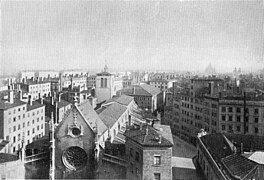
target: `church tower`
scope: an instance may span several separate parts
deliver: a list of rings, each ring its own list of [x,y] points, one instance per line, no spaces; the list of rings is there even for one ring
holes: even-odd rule
[[[55,179],[93,179],[95,176],[96,167],[95,150],[96,130],[93,129],[80,110],[77,104],[76,100],[72,108],[66,115],[63,121],[56,127],[55,132]]]
[[[113,95],[115,95],[114,86],[114,75],[108,72],[108,67],[106,63],[103,72],[97,74],[96,77],[96,84],[95,93],[98,103],[100,103],[107,100],[112,98]]]

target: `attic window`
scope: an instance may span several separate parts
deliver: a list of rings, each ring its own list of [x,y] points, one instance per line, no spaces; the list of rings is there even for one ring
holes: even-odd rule
[[[81,134],[81,130],[79,128],[75,127],[73,128],[72,129],[72,134],[75,136],[79,136]]]

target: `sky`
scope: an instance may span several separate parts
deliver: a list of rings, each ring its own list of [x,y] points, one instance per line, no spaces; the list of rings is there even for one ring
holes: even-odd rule
[[[38,0],[32,1],[12,1],[2,0],[1,5],[1,67],[5,72],[34,69],[52,69],[59,70],[72,68],[87,69],[103,69],[106,60],[109,68],[122,71],[135,69],[148,70],[176,70],[203,71],[210,62],[217,72],[232,71],[235,67],[253,71],[263,67],[263,1],[241,1],[213,0],[189,1],[182,0],[174,1],[84,1],[73,0],[69,1],[42,1]]]

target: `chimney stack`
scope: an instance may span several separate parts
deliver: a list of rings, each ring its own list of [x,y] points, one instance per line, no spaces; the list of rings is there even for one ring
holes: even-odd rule
[[[32,95],[29,95],[29,105],[32,106],[33,102],[33,100]]]
[[[162,138],[162,133],[163,129],[161,128],[160,127],[159,136],[159,144],[161,144]]]
[[[54,97],[52,96],[50,97],[51,101],[51,105],[54,105]]]
[[[61,95],[63,94],[59,93],[58,98],[58,102],[61,102]]]
[[[10,104],[14,103],[14,94],[13,90],[10,90],[8,96],[8,101]]]
[[[19,100],[22,101],[23,97],[23,95],[21,90],[19,90]]]
[[[135,94],[135,86],[133,86],[133,94]]]

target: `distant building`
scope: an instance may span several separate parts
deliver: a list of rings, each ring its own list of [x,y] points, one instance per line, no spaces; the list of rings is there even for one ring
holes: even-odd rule
[[[162,91],[166,91],[167,90],[173,86],[173,82],[174,82],[173,80],[157,79],[153,79],[151,80],[147,83],[150,83],[148,84],[154,87],[158,88]]]
[[[47,79],[52,78],[58,78],[59,76],[59,71],[56,71],[48,70],[46,71],[37,71],[35,74],[35,78],[49,78]]]
[[[207,135],[199,134],[197,144],[197,155],[194,159],[196,166],[201,168],[204,174],[207,179],[221,180],[232,179],[242,179],[249,180],[253,179],[258,180],[262,180],[264,177],[264,163],[261,158],[264,154],[259,152],[264,150],[263,143],[259,143],[264,141],[263,137],[259,136],[239,135],[224,135],[219,133]],[[254,153],[255,150],[259,153]],[[255,158],[258,156],[260,158]]]
[[[127,172],[127,179],[135,179],[141,180],[139,179],[171,180],[172,178],[172,168],[171,163],[173,142],[171,132],[169,126],[165,126],[153,127],[148,125],[144,125],[137,128],[133,128],[126,131],[125,135],[126,139],[126,155],[128,163]]]
[[[23,80],[21,84],[21,89],[26,91],[30,95],[33,100],[36,100],[40,98],[41,97],[50,95],[51,91],[51,83],[46,81],[41,81],[40,79],[36,79],[32,78],[33,79],[23,79]]]
[[[144,84],[142,85],[134,85],[127,88],[125,88],[119,91],[118,94],[123,94],[134,97],[134,99],[137,104],[140,108],[151,110],[153,112],[163,106],[163,95],[161,91],[157,88],[153,87],[149,85]]]
[[[96,85],[96,75],[92,75],[88,77],[87,80],[87,87],[89,87],[93,88],[94,87],[95,89]]]
[[[24,136],[24,144],[26,145],[38,138],[44,136],[45,132],[45,105],[31,99],[30,99],[28,104],[24,102],[19,99],[15,99],[14,96],[13,91],[9,91],[8,100],[0,100],[0,115],[1,123],[0,138],[9,141],[8,145],[2,149],[2,152],[9,153],[16,153],[21,147],[22,136]]]

